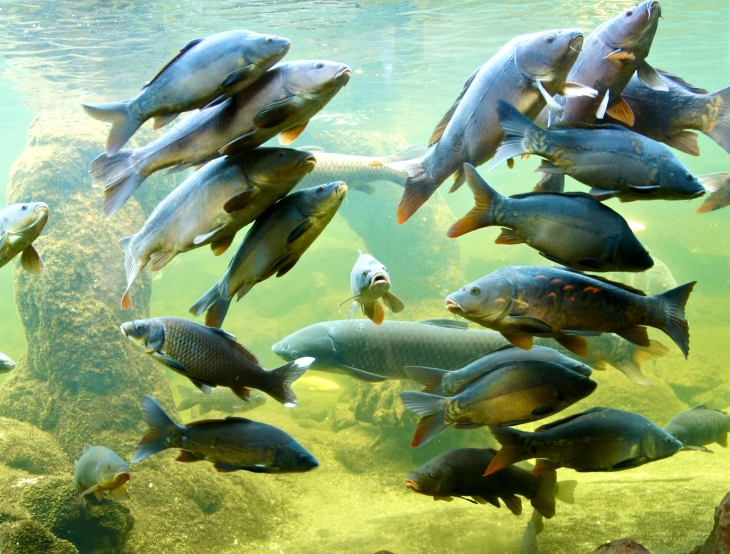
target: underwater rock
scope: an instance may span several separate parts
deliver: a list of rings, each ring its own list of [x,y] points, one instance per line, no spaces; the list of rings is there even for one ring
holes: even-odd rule
[[[373,467],[378,467],[379,461],[382,457],[382,437],[380,431],[371,425],[361,424],[340,431],[336,434],[333,446],[334,457],[346,467],[348,471],[355,473],[361,473],[372,470]]]
[[[68,468],[71,462],[68,456],[61,450],[53,437],[48,433],[40,430],[27,423],[7,418],[0,417],[0,463],[35,475],[46,474],[55,469],[60,471]]]
[[[41,524],[32,520],[24,520],[0,525],[0,542],[3,554],[79,554],[78,549],[68,541],[59,539]]]
[[[692,551],[692,554],[726,554],[730,553],[730,492],[728,492],[720,503],[716,508],[714,514],[714,525],[710,534],[703,545],[696,548]]]
[[[588,554],[650,554],[650,552],[642,545],[631,539],[625,538],[602,545],[597,549]]]

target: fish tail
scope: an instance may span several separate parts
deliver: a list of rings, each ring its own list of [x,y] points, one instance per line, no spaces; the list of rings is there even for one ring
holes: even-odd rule
[[[133,108],[134,105],[132,100],[105,104],[81,104],[88,115],[98,120],[113,124],[112,125],[107,142],[106,152],[108,156],[113,156],[120,150],[139,128],[143,122],[139,115]]]
[[[400,392],[400,397],[405,407],[415,413],[423,416],[418,423],[412,440],[410,444],[412,448],[418,447],[428,442],[449,425],[444,422],[444,409],[447,399],[439,396],[418,392],[408,391]]]
[[[397,211],[397,221],[399,225],[405,223],[430,197],[438,187],[440,183],[435,183],[424,167],[423,162],[426,156],[414,159],[398,162],[389,163],[384,165],[396,170],[407,171],[408,177],[405,183],[403,195],[399,204]]]
[[[126,310],[130,309],[132,305],[131,298],[131,287],[134,282],[146,265],[146,263],[142,264],[138,263],[136,258],[132,250],[131,244],[136,235],[137,234],[121,238],[119,242],[122,246],[124,250],[125,262],[125,267],[127,283],[127,287],[123,296],[121,303],[122,308]]]
[[[721,102],[719,113],[713,127],[705,133],[730,154],[730,86],[709,95],[715,99],[719,98]]]
[[[480,228],[489,226],[494,224],[493,213],[493,208],[495,201],[503,198],[501,194],[494,189],[482,178],[471,164],[464,163],[464,173],[466,178],[466,182],[474,195],[475,205],[463,218],[454,223],[447,233],[447,236],[454,238]]]
[[[529,140],[529,136],[533,130],[541,130],[531,120],[510,104],[502,100],[497,102],[497,112],[501,126],[504,132],[504,137],[491,162],[489,168],[491,170],[502,162],[515,157],[534,152],[528,149]]]
[[[440,389],[443,379],[449,372],[441,369],[417,366],[408,366],[404,368],[407,375],[413,380],[424,386],[423,392],[426,393],[437,394]]]
[[[650,340],[650,345],[647,347],[631,344],[632,352],[628,358],[623,357],[619,362],[612,362],[612,364],[634,382],[643,386],[653,386],[651,380],[642,373],[641,368],[642,363],[663,356],[668,352],[668,348],[654,340]]]
[[[196,405],[197,403],[193,393],[195,392],[191,389],[182,385],[178,385],[178,390],[182,398],[182,399],[177,408],[178,411],[184,411],[190,409]]]
[[[568,480],[566,481],[562,481],[557,483],[555,487],[555,499],[559,500],[565,503],[571,504],[575,504],[574,492],[576,487],[578,483],[576,480]]]
[[[268,394],[281,403],[286,407],[292,407],[296,406],[298,401],[294,392],[291,387],[292,383],[302,376],[314,361],[313,357],[303,357],[272,370],[276,373],[277,379],[275,387]]]
[[[202,297],[190,308],[189,312],[195,316],[199,316],[206,311],[206,324],[207,326],[220,328],[224,320],[230,305],[231,299],[226,297],[222,292],[222,282],[218,282]]]
[[[677,345],[683,353],[686,359],[689,349],[689,330],[687,321],[684,312],[686,303],[697,281],[693,281],[670,290],[654,297],[662,301],[664,308],[664,314],[659,323],[659,328],[667,334]]]
[[[719,209],[730,205],[730,173],[713,173],[699,176],[698,179],[706,190],[712,193],[705,200],[702,205],[698,208],[697,213],[705,213]]]
[[[524,455],[524,433],[515,429],[508,427],[502,427],[490,426],[490,431],[496,440],[503,446],[490,463],[485,473],[485,476],[496,472],[515,463],[535,456]]]
[[[142,403],[143,418],[149,426],[150,430],[142,439],[131,460],[132,463],[139,462],[156,453],[173,446],[166,441],[173,431],[183,431],[184,427],[177,425],[157,402],[155,399],[148,395],[144,395]]]
[[[113,215],[132,195],[142,182],[146,179],[146,175],[140,174],[137,170],[135,162],[135,150],[121,150],[111,157],[104,152],[92,161],[89,167],[89,172],[92,176],[105,179],[103,209],[107,216]]]
[[[531,501],[531,505],[544,517],[548,519],[552,518],[555,514],[555,506],[556,490],[557,474],[555,470],[552,470],[539,475],[539,482],[536,496]]]

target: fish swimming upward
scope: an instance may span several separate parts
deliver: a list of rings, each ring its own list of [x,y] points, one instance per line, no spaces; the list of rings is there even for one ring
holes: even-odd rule
[[[389,273],[386,267],[372,256],[365,254],[358,250],[359,256],[351,272],[351,292],[352,296],[342,301],[339,306],[351,300],[354,300],[348,313],[348,319],[352,318],[360,306],[365,316],[378,325],[384,321],[384,310],[379,301],[382,298],[384,304],[394,313],[400,313],[404,308],[404,304],[397,296],[390,292],[391,283]]]

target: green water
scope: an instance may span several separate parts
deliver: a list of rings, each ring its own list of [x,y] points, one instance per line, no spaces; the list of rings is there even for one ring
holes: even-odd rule
[[[469,75],[515,35],[561,27],[579,27],[587,32],[632,3],[584,1],[477,2],[407,1],[181,2],[5,2],[0,5],[0,206],[5,206],[5,191],[13,163],[24,150],[31,118],[50,112],[80,113],[80,102],[105,102],[130,98],[179,47],[191,39],[238,27],[285,36],[293,46],[285,59],[325,58],[350,64],[353,77],[294,145],[335,144],[340,153],[380,156],[405,145],[425,142]],[[414,552],[515,552],[531,511],[527,502],[521,518],[491,506],[438,502],[406,490],[402,481],[425,457],[408,451],[407,439],[386,426],[363,421],[337,431],[330,422],[370,385],[329,374],[312,373],[340,386],[332,392],[295,387],[301,404],[291,412],[271,401],[249,415],[287,430],[319,459],[321,467],[310,473],[285,477],[224,475],[231,487],[260,486],[270,529],[249,541],[236,537],[236,520],[226,520],[224,512],[186,514],[185,526],[165,528],[162,543],[146,516],[144,482],[130,483],[131,509],[138,520],[122,552],[188,552],[187,547],[213,552]],[[407,305],[399,320],[446,317],[442,295],[419,290],[418,278],[455,263],[464,283],[442,282],[446,293],[505,265],[540,265],[544,260],[529,247],[493,245],[496,229],[481,230],[458,239],[459,251],[448,263],[440,259],[411,261],[386,247],[396,233],[406,233],[411,221],[403,227],[376,225],[373,211],[395,213],[395,204],[354,194],[290,274],[258,284],[240,303],[233,303],[224,327],[255,352],[267,368],[281,365],[270,346],[295,330],[320,321],[346,318],[346,307],[336,307],[349,293],[349,274],[358,248],[369,251],[390,267],[394,290]],[[671,354],[644,369],[658,385],[648,392],[613,370],[595,376],[600,390],[574,407],[582,409],[601,404],[642,411],[664,426],[675,406],[704,402],[719,410],[730,406],[730,376],[727,358],[730,304],[730,209],[697,216],[700,200],[622,204],[612,199],[607,205],[646,228],[639,237],[655,257],[667,264],[678,283],[699,281],[687,307],[692,351],[686,363],[666,336],[652,329],[651,335],[671,347]],[[712,511],[730,488],[730,453],[717,447],[715,455],[681,452],[673,458],[618,474],[581,474],[561,469],[558,479],[578,479],[575,505],[558,504],[558,512],[540,536],[541,552],[589,552],[605,541],[632,536],[653,552],[682,553],[701,543],[712,527]],[[730,85],[730,4],[725,0],[698,2],[667,0],[648,62],[710,92]],[[149,316],[190,317],[187,309],[223,275],[242,234],[220,259],[204,248],[177,257],[153,281]],[[13,293],[13,267],[0,268],[0,350],[19,362],[28,347]],[[504,195],[526,192],[537,182],[535,156],[510,170],[504,164],[483,176]],[[677,154],[696,175],[730,170],[730,156],[706,136],[699,135],[700,158]],[[466,187],[448,196],[446,185],[441,192],[454,221],[473,205]],[[491,445],[488,431],[448,431],[450,444]],[[159,505],[178,502],[173,478],[154,490]],[[358,466],[341,450],[356,443],[368,454]],[[186,479],[215,471],[206,463],[188,465]],[[123,253],[116,243],[97,246],[118,250],[118,265],[107,270],[123,275]],[[670,385],[683,379],[701,391],[690,394]],[[185,379],[168,371],[172,394]],[[402,449],[391,449],[389,436],[403,441]],[[100,188],[96,189],[99,219],[103,218]],[[97,321],[97,325],[116,327],[123,321]],[[415,248],[422,238],[412,233],[409,238]],[[48,233],[56,215],[52,204]],[[587,190],[569,181],[570,190]]]

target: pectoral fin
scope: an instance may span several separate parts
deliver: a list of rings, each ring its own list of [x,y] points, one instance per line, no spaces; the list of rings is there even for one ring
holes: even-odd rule
[[[188,369],[181,363],[173,358],[168,356],[164,353],[160,351],[156,351],[151,354],[153,358],[174,370],[183,373],[183,374],[188,373]]]
[[[210,395],[212,392],[212,387],[216,385],[214,385],[195,379],[190,379],[193,384],[206,395]]]
[[[177,254],[177,252],[173,250],[162,250],[153,253],[150,257],[149,268],[150,266],[151,271],[159,271],[165,267]]]
[[[211,238],[220,231],[224,229],[225,225],[222,225],[217,228],[207,233],[198,235],[193,239],[193,244],[197,245],[201,244],[205,242]]]
[[[253,122],[257,127],[266,128],[272,128],[282,124],[289,118],[295,114],[297,105],[296,98],[292,96],[284,100],[273,103],[262,109],[254,118]]]
[[[230,73],[221,84],[222,88],[227,88],[244,81],[250,77],[253,73],[256,67],[252,64],[249,64],[238,69]]]
[[[383,301],[388,308],[394,313],[398,313],[404,310],[404,303],[397,296],[390,292],[386,292],[382,297]]]
[[[294,228],[290,233],[287,239],[287,243],[291,243],[301,236],[313,226],[310,218],[306,218],[297,225]]]
[[[559,92],[564,98],[587,97],[596,98],[598,94],[598,91],[594,89],[578,83],[568,81],[564,83]]]
[[[561,105],[556,102],[554,98],[550,95],[544,87],[540,80],[535,81],[535,86],[541,94],[545,100],[551,112],[556,113],[554,114],[563,115],[564,109]]]
[[[697,134],[689,131],[681,131],[674,136],[665,140],[666,144],[680,151],[693,156],[700,156],[700,150],[697,141]]]
[[[611,90],[607,89],[603,98],[596,112],[596,119],[603,119],[606,113],[609,101],[610,95],[610,91]]]
[[[352,319],[360,305],[360,301],[354,301],[351,305],[349,310],[348,313],[348,319]]]
[[[381,382],[387,380],[388,377],[383,376],[372,373],[365,370],[342,364],[340,365],[332,366],[344,374],[361,381],[370,382]]]
[[[233,156],[237,154],[246,152],[256,147],[257,146],[255,138],[256,136],[255,130],[245,134],[230,142],[219,150],[220,155]]]
[[[634,54],[630,52],[626,52],[620,48],[613,51],[607,55],[602,59],[606,60],[627,61],[634,61],[636,58]]]
[[[250,203],[254,195],[254,190],[252,187],[233,196],[225,203],[223,207],[226,212],[231,213],[244,208]]]
[[[294,142],[305,129],[308,123],[308,122],[303,124],[289,129],[281,133],[278,138],[280,145],[288,145]]]
[[[523,332],[533,334],[552,333],[553,331],[552,326],[545,321],[535,317],[529,316],[509,316],[503,320],[505,324],[518,329]]]
[[[230,234],[222,237],[223,238],[218,239],[211,243],[211,249],[216,256],[222,255],[230,246],[234,238],[234,234]]]
[[[129,501],[130,499],[129,493],[123,485],[117,488],[110,490],[109,493],[110,497],[118,501]]]
[[[644,462],[645,458],[641,457],[630,457],[632,458],[627,458],[621,461],[614,465],[611,469],[616,470],[632,468],[637,466]]]
[[[90,488],[84,491],[79,497],[83,497],[91,493],[95,493],[97,492],[101,493],[99,485],[95,485]]]
[[[31,243],[23,252],[20,259],[21,265],[25,270],[33,274],[41,274],[45,268],[44,262],[32,244]]]
[[[657,71],[645,61],[637,70],[636,75],[641,82],[652,90],[665,92],[669,90],[666,83],[657,72]]]
[[[173,114],[168,114],[155,117],[154,122],[153,129],[158,130],[167,125],[171,123],[178,117],[179,113],[171,113]]]
[[[611,106],[606,109],[606,114],[615,119],[624,123],[629,126],[633,126],[635,122],[635,118],[631,109],[624,99],[619,96],[618,100],[614,102]]]
[[[509,334],[501,333],[505,339],[515,346],[524,350],[528,350],[532,349],[533,343],[533,336],[513,335]]]

